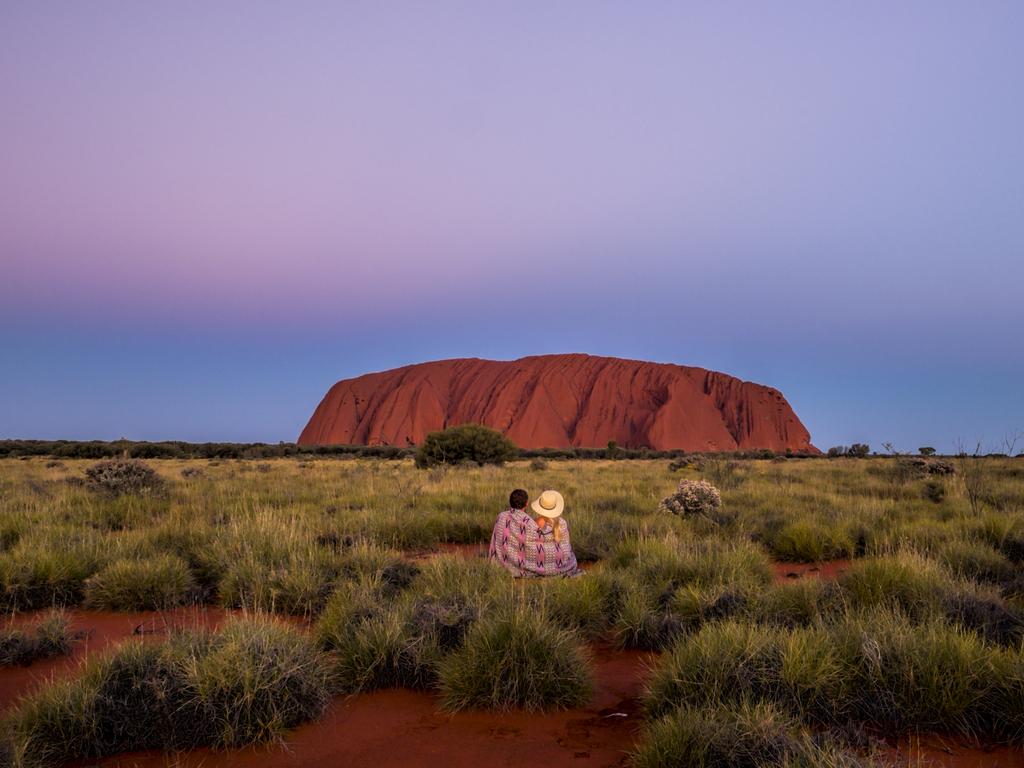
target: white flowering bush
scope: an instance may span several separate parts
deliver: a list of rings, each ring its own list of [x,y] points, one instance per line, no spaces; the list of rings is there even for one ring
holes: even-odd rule
[[[662,500],[659,506],[659,511],[667,511],[684,517],[698,515],[717,521],[719,511],[721,507],[721,496],[719,490],[708,481],[683,479],[679,484],[675,493]]]

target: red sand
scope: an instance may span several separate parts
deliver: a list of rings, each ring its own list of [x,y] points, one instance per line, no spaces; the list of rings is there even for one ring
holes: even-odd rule
[[[230,612],[216,607],[199,606],[173,609],[169,611],[151,611],[139,613],[114,613],[74,609],[67,611],[72,631],[82,634],[69,655],[37,661],[29,666],[0,667],[0,713],[9,708],[22,696],[44,683],[74,674],[88,654],[99,652],[130,637],[163,638],[169,628],[217,627]],[[26,613],[7,619],[7,626],[32,625],[38,618],[40,613]]]
[[[896,766],[908,766],[924,768],[1024,768],[1024,751],[1010,747],[985,748],[975,744],[965,744],[956,740],[932,734],[902,738],[896,746],[884,750],[881,757],[884,762]]]
[[[624,447],[710,451],[761,449],[818,452],[811,444],[809,434],[779,390],[700,368],[576,354],[528,357],[508,362],[467,359],[435,361],[367,375],[334,384],[320,403],[299,438],[299,444],[358,444],[403,446],[422,443],[428,433],[454,424],[479,423],[502,431],[522,448],[605,447],[611,439]]]
[[[798,563],[776,562],[772,565],[776,583],[780,583],[807,578],[815,578],[827,580],[833,580],[838,578],[850,568],[851,562],[848,558],[814,563]]]
[[[651,656],[643,652],[603,650],[595,651],[595,695],[586,709],[546,714],[471,712],[449,715],[439,712],[435,695],[398,689],[381,691],[336,700],[320,720],[299,727],[287,737],[287,745],[217,752],[203,749],[171,757],[151,751],[80,764],[112,768],[155,768],[162,766],[218,768],[324,766],[373,766],[377,768],[410,768],[445,764],[451,768],[531,765],[625,766],[627,752],[634,746],[641,723],[637,703]]]

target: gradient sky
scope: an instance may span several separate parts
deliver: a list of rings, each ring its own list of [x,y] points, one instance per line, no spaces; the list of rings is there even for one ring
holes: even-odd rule
[[[1017,2],[593,2],[25,2],[0,4],[0,437],[293,441],[329,385],[339,378],[429,359],[466,356],[507,359],[529,354],[575,351],[704,366],[780,388],[821,447],[856,441],[952,449],[958,440],[995,449],[1004,436],[1024,429],[1024,4]]]

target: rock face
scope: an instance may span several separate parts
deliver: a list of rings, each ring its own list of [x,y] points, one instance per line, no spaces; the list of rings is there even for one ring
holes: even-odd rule
[[[525,357],[508,363],[469,358],[424,363],[339,381],[328,391],[298,439],[299,444],[409,445],[421,443],[429,432],[466,423],[479,423],[504,432],[521,448],[604,447],[612,439],[623,447],[709,451],[768,448],[775,451],[816,452],[808,433],[779,390],[700,368],[575,354]]]

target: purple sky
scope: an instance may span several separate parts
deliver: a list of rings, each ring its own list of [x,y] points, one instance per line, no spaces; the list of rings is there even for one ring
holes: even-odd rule
[[[578,351],[705,366],[781,388],[821,447],[854,441],[951,449],[957,439],[993,448],[1006,434],[1024,430],[1024,47],[1024,5],[1018,2],[546,3],[53,3],[27,0],[0,5],[0,437],[293,441],[329,384],[345,376],[440,357],[510,358],[536,353]]]

